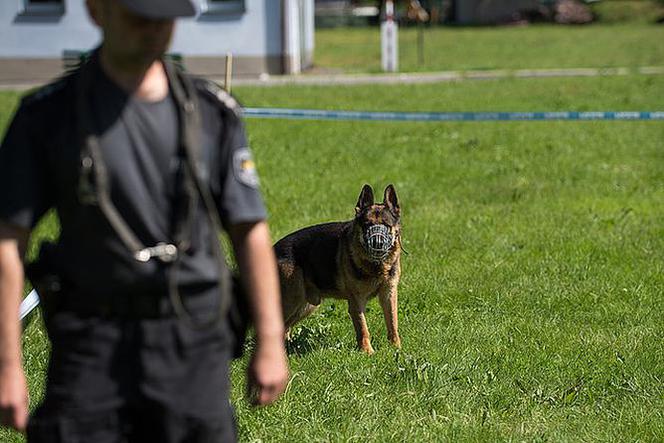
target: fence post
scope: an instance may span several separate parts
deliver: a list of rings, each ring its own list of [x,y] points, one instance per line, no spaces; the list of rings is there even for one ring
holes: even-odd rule
[[[382,70],[389,72],[396,72],[398,69],[398,26],[394,19],[394,2],[390,0],[385,1],[385,19],[381,24],[381,50],[382,55],[381,59],[382,63]]]

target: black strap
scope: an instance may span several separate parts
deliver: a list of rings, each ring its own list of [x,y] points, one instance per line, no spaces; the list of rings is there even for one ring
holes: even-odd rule
[[[97,137],[90,130],[88,107],[86,101],[90,84],[91,71],[89,63],[84,63],[81,67],[76,100],[77,118],[81,119],[78,125],[79,137],[81,145],[81,175],[79,179],[79,196],[82,200],[80,203],[97,204],[104,215],[120,239],[132,253],[135,259],[141,262],[146,262],[151,258],[155,257],[166,263],[172,262],[177,255],[178,246],[164,242],[151,247],[146,247],[130,228],[113,203],[110,197],[110,182]]]
[[[198,98],[193,84],[187,76],[168,62],[164,62],[164,66],[172,92],[178,105],[180,128],[180,133],[183,140],[182,146],[184,150],[188,172],[185,176],[191,179],[200,196],[210,222],[211,243],[218,245],[213,250],[220,266],[219,272],[221,296],[220,303],[220,312],[224,314],[228,311],[231,301],[231,292],[232,284],[230,272],[226,264],[220,241],[217,237],[222,230],[222,224],[218,214],[217,208],[209,188],[203,180],[199,164],[200,155],[199,150],[200,119]],[[174,307],[182,317],[192,319],[185,311],[180,299],[173,299]],[[177,266],[173,266],[173,276],[177,271]],[[171,297],[177,292],[172,290]]]
[[[110,185],[107,172],[97,137],[91,133],[87,103],[91,72],[90,62],[81,65],[77,93],[77,116],[80,120],[78,124],[81,147],[81,165],[79,181],[79,198],[82,204],[97,204],[107,220],[122,242],[138,261],[144,262],[156,257],[168,266],[169,296],[176,314],[192,326],[196,328],[212,326],[218,323],[225,315],[231,302],[231,279],[218,236],[222,227],[214,200],[210,190],[203,180],[199,168],[199,131],[201,130],[197,96],[194,86],[189,78],[167,61],[162,62],[177,106],[179,126],[179,153],[184,161],[185,170],[181,180],[182,191],[187,202],[185,214],[176,214],[173,239],[175,244],[163,242],[148,248],[141,242],[113,204],[110,197]],[[200,196],[210,222],[211,241],[218,246],[213,249],[219,265],[220,308],[218,317],[208,322],[198,323],[187,311],[182,301],[177,282],[177,277],[181,256],[178,252],[185,251],[190,245],[191,233],[198,206],[198,196]]]

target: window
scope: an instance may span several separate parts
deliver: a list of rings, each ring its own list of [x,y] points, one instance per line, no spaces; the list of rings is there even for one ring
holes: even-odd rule
[[[64,14],[65,10],[64,0],[23,0],[23,9],[20,15],[49,16],[60,15]]]
[[[201,14],[206,15],[217,15],[237,13],[243,13],[245,10],[245,0],[201,0]]]

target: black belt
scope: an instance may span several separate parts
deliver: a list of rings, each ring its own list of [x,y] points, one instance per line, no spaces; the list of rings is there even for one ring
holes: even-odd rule
[[[161,294],[74,294],[62,291],[55,294],[49,294],[43,298],[43,304],[47,312],[58,312],[63,311],[72,312],[82,316],[127,319],[150,319],[163,318],[175,316],[175,312],[165,291]]]

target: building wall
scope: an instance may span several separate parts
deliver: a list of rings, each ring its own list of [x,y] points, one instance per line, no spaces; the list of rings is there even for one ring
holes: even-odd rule
[[[230,52],[234,57],[234,74],[239,75],[254,75],[262,73],[278,74],[284,71],[284,39],[282,35],[282,0],[245,0],[245,10],[240,12],[180,19],[177,24],[171,51],[184,55],[188,69],[198,74],[213,75],[223,75],[225,55]],[[88,17],[83,0],[65,0],[65,14],[53,17],[21,16],[21,0],[0,0],[0,81],[43,80],[57,75],[62,67],[61,58],[64,50],[87,50],[99,44],[100,34]],[[301,5],[309,7],[313,24],[313,0],[301,0]],[[311,26],[311,35],[303,37],[313,49],[313,26]]]
[[[48,58],[61,57],[63,49],[82,49],[89,48],[99,40],[98,34],[88,18],[83,0],[68,0],[65,5],[67,11],[61,16],[50,17],[24,16],[20,15],[20,6],[23,0],[2,0],[0,4],[0,57],[7,58]]]
[[[232,53],[234,58],[234,72],[239,75],[264,73],[282,73],[282,23],[280,1],[270,0],[245,0],[245,11],[226,15],[210,16],[200,16],[196,18],[181,20],[178,24],[171,51],[186,55],[187,67],[195,72],[208,75],[216,75],[224,72],[224,60],[227,53]]]

